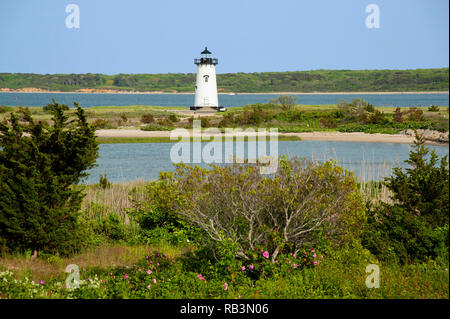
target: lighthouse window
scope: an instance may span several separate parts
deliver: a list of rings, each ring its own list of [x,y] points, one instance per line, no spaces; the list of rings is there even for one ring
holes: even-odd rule
[[[208,82],[209,76],[210,75],[204,75],[205,82]]]

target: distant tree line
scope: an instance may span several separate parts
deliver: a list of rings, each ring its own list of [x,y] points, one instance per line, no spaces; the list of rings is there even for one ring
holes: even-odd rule
[[[218,74],[217,78],[219,91],[226,92],[334,92],[365,91],[433,91],[442,90],[448,91],[449,83],[449,69],[444,67],[439,69],[391,70],[326,70],[283,72],[246,73],[230,73]],[[193,92],[195,85],[195,73],[143,74],[119,74],[115,75],[93,74],[47,74],[15,73],[0,73],[0,88],[16,88],[33,87],[50,90],[70,91],[84,88],[103,89],[113,89],[137,91]]]

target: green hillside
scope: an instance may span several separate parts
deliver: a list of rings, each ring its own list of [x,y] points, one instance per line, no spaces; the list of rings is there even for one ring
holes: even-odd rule
[[[218,89],[223,92],[312,92],[389,91],[449,91],[449,68],[441,68],[439,69],[392,70],[325,70],[281,72],[247,73],[226,73],[217,75]],[[108,89],[141,91],[193,92],[195,84],[195,73],[143,74],[119,74],[115,75],[93,74],[52,74],[0,73],[0,88],[18,89],[28,87],[32,87],[50,90],[71,91],[88,88],[95,89]]]

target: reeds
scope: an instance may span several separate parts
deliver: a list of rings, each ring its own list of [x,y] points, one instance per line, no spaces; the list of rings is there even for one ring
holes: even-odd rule
[[[145,200],[146,196],[145,186],[146,182],[139,180],[134,181],[111,184],[104,188],[97,184],[87,186],[85,191],[86,195],[82,204],[82,208],[86,213],[88,217],[93,218],[99,216],[104,216],[110,213],[114,213],[124,218],[128,218],[127,209],[132,208],[134,199],[140,201]]]

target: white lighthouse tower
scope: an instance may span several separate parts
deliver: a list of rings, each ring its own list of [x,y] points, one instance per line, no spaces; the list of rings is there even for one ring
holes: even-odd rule
[[[210,56],[212,53],[205,46],[205,50],[201,51],[201,59],[194,59],[194,62],[197,66],[197,73],[195,91],[195,99],[194,106],[189,107],[192,110],[197,110],[203,108],[212,108],[218,110],[222,108],[219,106],[218,99],[216,77],[215,65],[218,64],[218,59]]]

